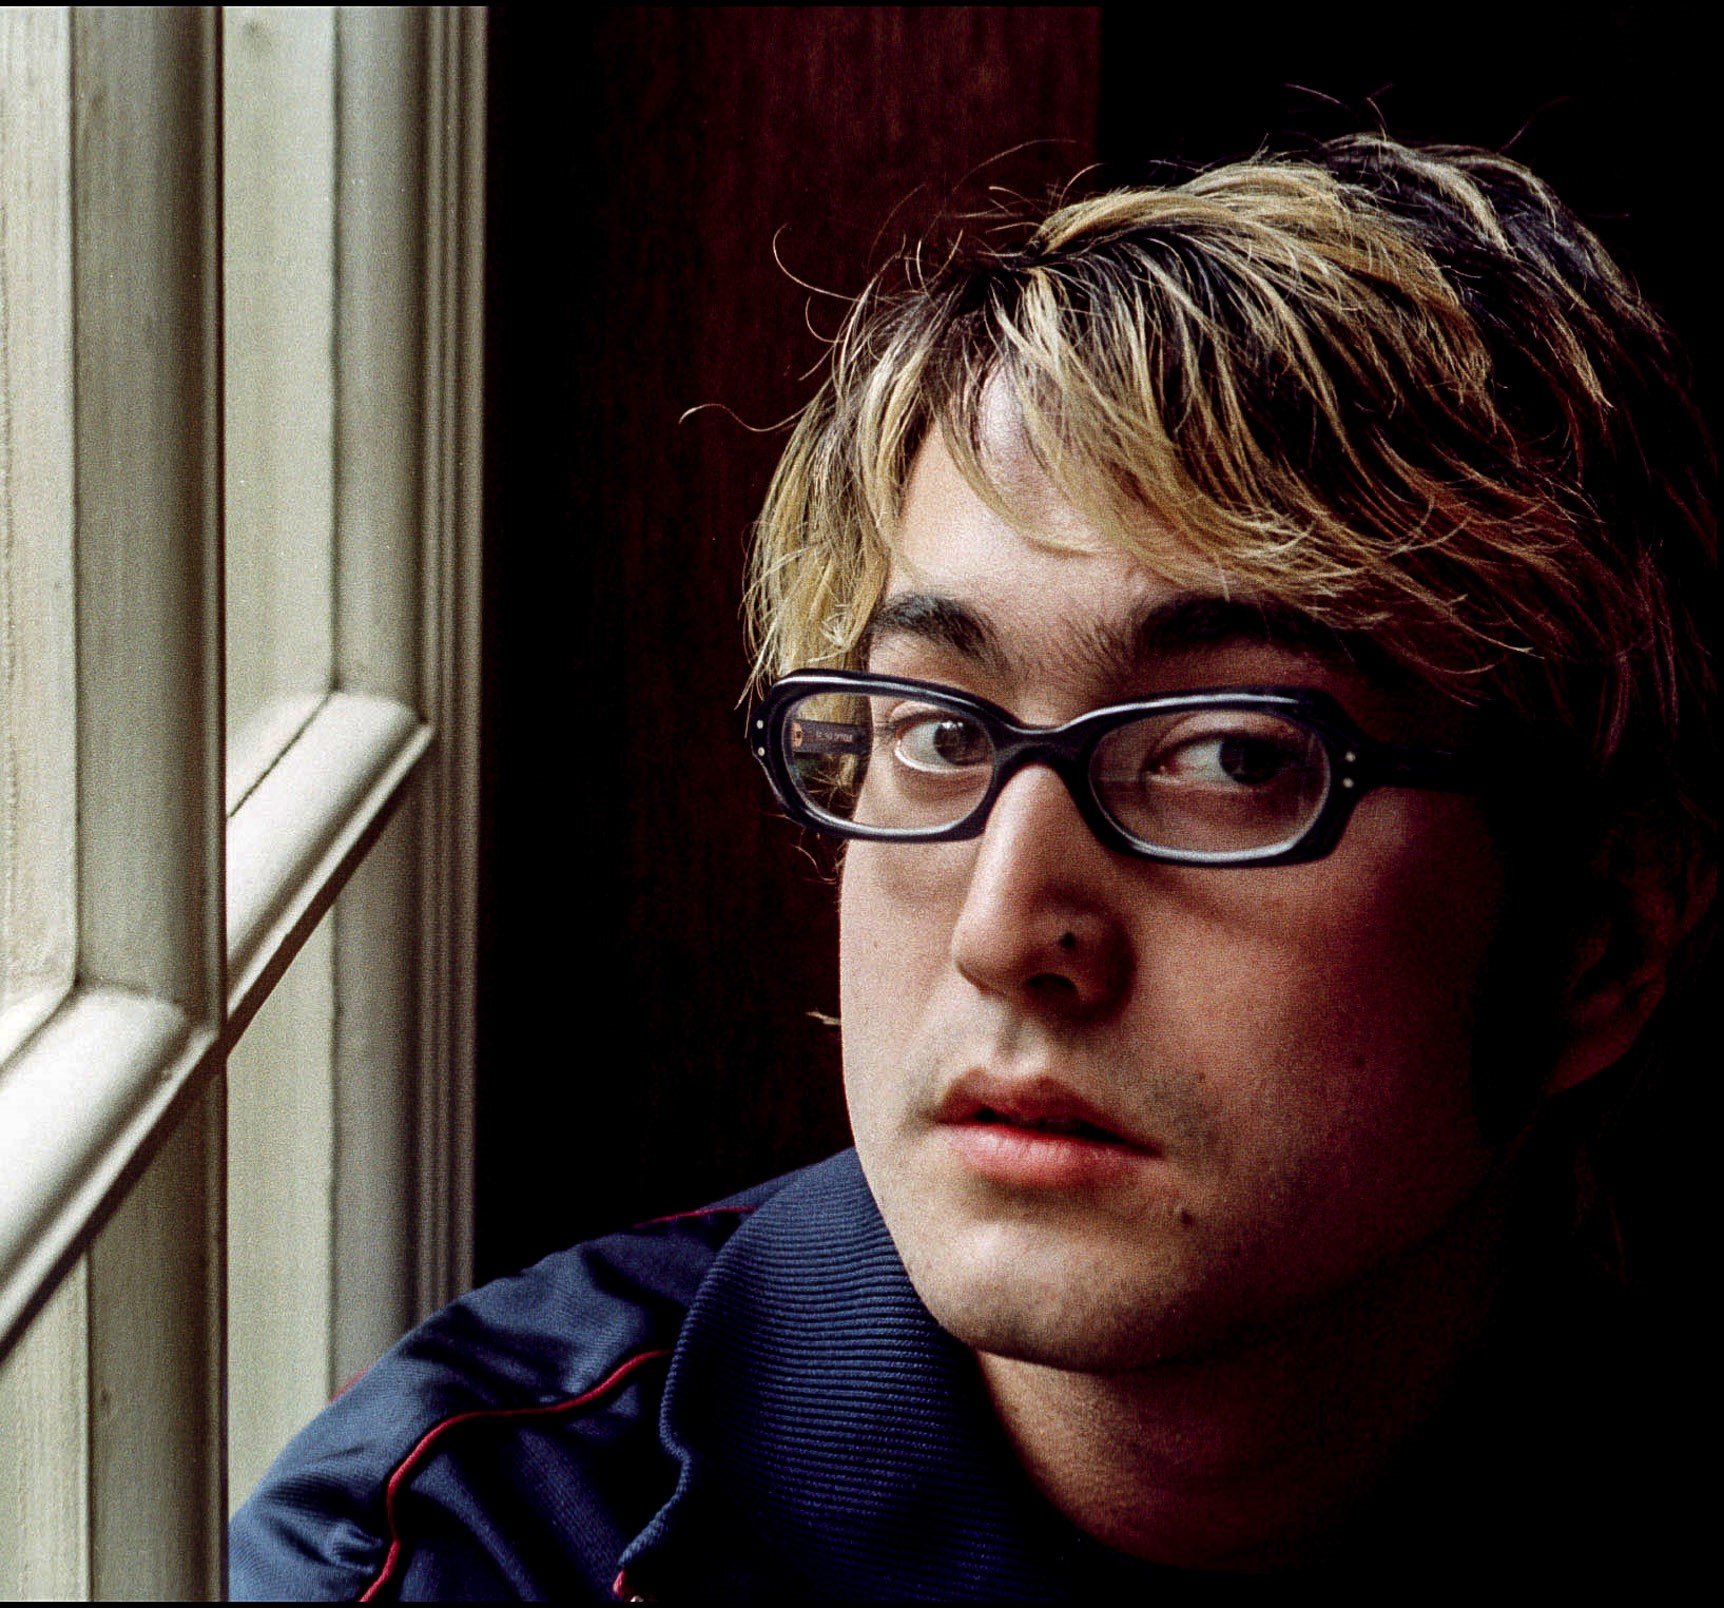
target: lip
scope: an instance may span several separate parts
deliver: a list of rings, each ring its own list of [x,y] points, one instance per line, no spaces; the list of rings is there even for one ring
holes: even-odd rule
[[[1161,1157],[1160,1147],[1124,1132],[1119,1122],[1057,1081],[1043,1077],[1013,1079],[973,1072],[958,1081],[939,1105],[934,1116],[944,1138],[960,1162],[971,1171],[995,1183],[1017,1188],[1072,1189],[1118,1182]]]

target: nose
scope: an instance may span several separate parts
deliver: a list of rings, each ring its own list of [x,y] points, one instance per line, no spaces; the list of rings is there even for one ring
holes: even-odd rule
[[[952,941],[952,956],[960,974],[978,987],[1041,1011],[1064,1015],[1098,1014],[1117,1002],[1128,985],[1131,967],[1130,933],[1125,914],[1129,868],[1095,838],[1059,776],[1038,763],[1016,774],[998,797],[979,842]]]

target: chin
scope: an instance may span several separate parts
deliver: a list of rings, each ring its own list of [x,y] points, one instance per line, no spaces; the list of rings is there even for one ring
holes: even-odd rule
[[[1178,1291],[1178,1279],[1120,1279],[1118,1254],[1008,1243],[1015,1237],[994,1229],[931,1246],[898,1240],[913,1286],[937,1322],[958,1341],[976,1351],[1059,1369],[1089,1372],[1119,1372],[1145,1366],[1200,1346],[1203,1338],[1194,1331],[1189,1303]]]
[[[1079,1300],[1063,1307],[1040,1306],[992,1297],[984,1301],[948,1298],[948,1292],[936,1291],[933,1299],[923,1298],[938,1323],[964,1345],[977,1352],[1060,1370],[1099,1374],[1124,1373],[1202,1348],[1194,1336],[1184,1335],[1178,1313],[1147,1304],[1121,1310]]]

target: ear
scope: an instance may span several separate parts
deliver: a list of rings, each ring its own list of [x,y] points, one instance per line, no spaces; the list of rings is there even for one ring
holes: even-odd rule
[[[1607,848],[1593,918],[1584,924],[1574,950],[1559,1007],[1559,1048],[1546,1083],[1548,1093],[1574,1087],[1604,1071],[1628,1053],[1663,998],[1674,959],[1684,939],[1709,908],[1716,888],[1716,867],[1696,863],[1678,864],[1670,852],[1661,852],[1653,834],[1642,827],[1625,829]]]

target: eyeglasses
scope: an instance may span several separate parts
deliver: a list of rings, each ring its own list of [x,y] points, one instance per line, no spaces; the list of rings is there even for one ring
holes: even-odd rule
[[[1316,860],[1334,849],[1358,800],[1376,787],[1395,786],[1467,792],[1478,785],[1467,755],[1381,743],[1361,732],[1331,696],[1304,688],[1250,687],[1187,692],[1101,708],[1056,727],[1028,727],[992,703],[938,684],[862,672],[795,672],[773,686],[750,720],[751,744],[786,812],[802,824],[834,837],[885,842],[943,842],[979,836],[1001,791],[1026,764],[1046,764],[1059,775],[1097,839],[1112,850],[1158,861],[1211,866],[1288,864]]]

